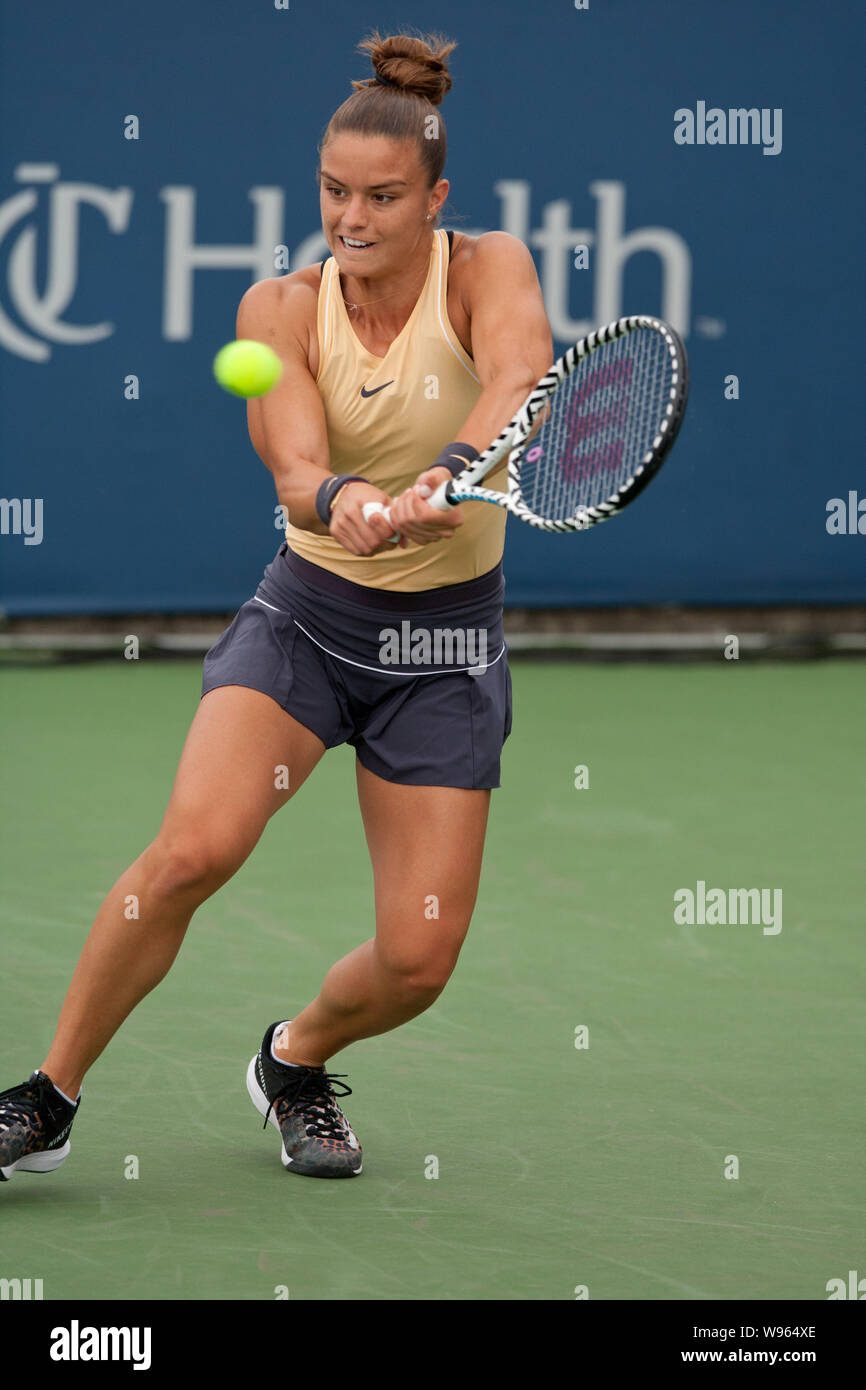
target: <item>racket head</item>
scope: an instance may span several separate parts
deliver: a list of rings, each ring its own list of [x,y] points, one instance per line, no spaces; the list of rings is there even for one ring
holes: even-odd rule
[[[681,338],[669,324],[648,314],[624,317],[595,331],[567,350],[540,382],[517,415],[508,463],[508,508],[537,527],[554,531],[584,530],[616,514],[635,499],[657,473],[673,445],[685,415],[689,387],[688,359]]]

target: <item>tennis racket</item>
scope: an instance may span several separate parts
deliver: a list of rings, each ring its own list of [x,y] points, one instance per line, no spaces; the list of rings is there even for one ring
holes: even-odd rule
[[[506,428],[464,472],[440,485],[428,500],[430,505],[442,511],[468,500],[498,505],[538,529],[562,533],[584,530],[621,512],[655,476],[672,446],[684,418],[688,392],[688,362],[682,341],[670,326],[655,317],[627,316],[596,330],[567,350],[540,380]],[[507,492],[480,487],[483,479],[508,454]],[[363,505],[364,520],[380,510],[390,522],[390,509],[376,501]]]

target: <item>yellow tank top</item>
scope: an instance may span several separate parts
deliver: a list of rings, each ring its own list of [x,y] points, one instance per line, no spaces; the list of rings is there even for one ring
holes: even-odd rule
[[[367,351],[354,332],[342,293],[336,259],[330,256],[325,263],[318,298],[317,326],[319,355],[317,383],[325,408],[332,472],[358,474],[394,497],[412,485],[419,474],[432,465],[444,445],[461,438],[460,430],[482,392],[473,362],[460,343],[448,319],[446,302],[449,244],[446,230],[435,230],[426,281],[411,316],[383,359]],[[406,549],[393,546],[373,556],[354,556],[330,535],[319,535],[287,524],[285,536],[291,550],[308,561],[356,583],[383,590],[416,592],[462,582],[491,571],[503,557],[506,510],[478,502],[463,506],[463,523],[450,539],[421,546],[410,542]],[[486,485],[503,487],[505,460],[490,477]]]

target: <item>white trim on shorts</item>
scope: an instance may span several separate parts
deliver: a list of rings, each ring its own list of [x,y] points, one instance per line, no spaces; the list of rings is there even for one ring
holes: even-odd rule
[[[254,595],[252,599],[275,611],[291,617],[295,625],[318,647],[334,658],[352,666],[382,674],[411,677],[422,675],[436,675],[463,672],[474,672],[485,671],[498,661],[507,650],[504,642],[499,652],[490,662],[485,662],[483,666],[477,665],[462,668],[448,667],[434,671],[415,670],[408,672],[390,670],[382,665],[372,666],[352,660],[329,649],[316,639],[294,616]]]

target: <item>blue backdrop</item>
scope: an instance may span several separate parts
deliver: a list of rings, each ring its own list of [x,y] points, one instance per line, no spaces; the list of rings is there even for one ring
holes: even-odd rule
[[[248,284],[273,272],[273,245],[286,243],[294,269],[324,254],[314,176],[317,143],[331,113],[372,69],[354,45],[370,30],[437,29],[460,43],[451,58],[454,88],[444,101],[451,192],[443,223],[471,233],[502,227],[525,239],[535,257],[558,352],[588,328],[625,312],[662,313],[686,336],[693,388],[684,433],[658,480],[625,515],[582,536],[546,537],[510,520],[505,565],[510,604],[842,602],[866,599],[866,536],[856,532],[866,478],[855,421],[863,391],[852,333],[862,280],[862,143],[852,104],[863,70],[862,18],[848,0],[609,0],[415,4],[250,0],[150,0],[144,5],[3,2],[0,62],[0,604],[9,615],[234,608],[248,597],[278,545],[273,481],[248,444],[244,407],[217,389],[209,372],[215,350],[233,336],[237,303]],[[727,112],[738,107],[765,113],[757,143],[736,143]],[[850,500],[852,525],[828,531],[831,498]],[[574,246],[589,246],[589,268],[574,268]],[[127,377],[140,379],[140,399],[125,399]],[[139,139],[124,138],[127,117],[138,117]]]

